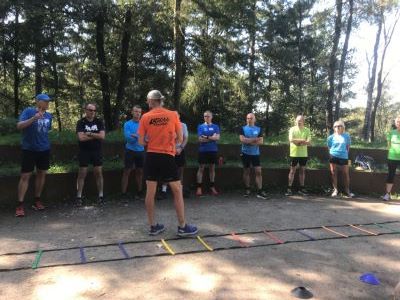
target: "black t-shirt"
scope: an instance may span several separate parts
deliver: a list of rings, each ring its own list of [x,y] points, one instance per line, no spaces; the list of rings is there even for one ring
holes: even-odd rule
[[[104,130],[104,124],[102,120],[94,117],[93,121],[90,121],[85,118],[81,118],[77,123],[76,130],[77,134],[79,132],[84,132],[84,133],[88,132],[99,133],[99,132]],[[91,150],[89,151],[97,150],[101,150],[102,142],[102,140],[98,139],[94,139],[92,140],[83,142],[79,141],[78,143],[81,150]]]

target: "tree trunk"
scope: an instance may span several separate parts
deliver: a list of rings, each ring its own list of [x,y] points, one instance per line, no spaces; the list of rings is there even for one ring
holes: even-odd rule
[[[363,137],[364,141],[368,141],[370,137],[371,127],[371,119],[373,100],[373,93],[375,85],[376,74],[378,58],[378,52],[383,22],[383,10],[381,7],[380,16],[378,22],[378,30],[376,34],[375,44],[374,47],[372,67],[371,71],[369,75],[369,80],[367,88],[367,103],[365,115],[364,120],[363,133]]]
[[[256,56],[255,53],[256,31],[256,1],[251,2],[251,14],[249,26],[249,87],[248,110],[249,112],[253,111],[255,98],[255,80],[256,82],[255,73],[255,60]]]
[[[395,15],[397,17],[393,26],[388,33],[383,23],[384,29],[384,47],[382,53],[380,64],[380,68],[378,73],[377,82],[377,93],[373,104],[373,108],[371,113],[370,134],[370,138],[372,143],[375,139],[375,120],[378,107],[381,101],[382,92],[384,83],[386,78],[382,78],[386,53],[387,50],[391,42],[393,34],[400,16],[400,15]],[[383,18],[383,22],[385,22],[384,20]]]
[[[13,64],[13,70],[14,82],[13,86],[14,102],[14,117],[18,119],[20,102],[19,93],[20,78],[19,69],[19,58],[18,60],[19,52],[19,10],[20,9],[16,8],[15,15],[15,24],[14,43]]]
[[[328,75],[328,81],[329,85],[328,94],[326,105],[326,129],[328,133],[332,131],[333,121],[333,107],[334,93],[335,87],[334,89],[335,74],[337,63],[337,51],[341,33],[342,13],[342,4],[343,6],[342,0],[336,0],[336,6],[335,29],[334,33],[332,49],[330,56],[329,62]]]
[[[128,61],[128,57],[129,45],[131,37],[131,25],[132,15],[131,8],[128,7],[125,14],[124,29],[123,36],[121,42],[120,70],[119,83],[117,91],[116,103],[115,104],[114,111],[113,124],[113,128],[119,128],[119,118],[125,90],[127,79]]]
[[[182,87],[183,73],[184,49],[184,38],[183,29],[181,26],[181,0],[175,0],[174,30],[175,50],[175,67],[174,90],[173,99],[174,103],[174,107],[178,112],[180,108],[180,103]]]
[[[337,94],[335,105],[334,119],[337,120],[340,118],[340,106],[343,96],[342,94],[343,86],[344,71],[347,57],[349,40],[352,29],[353,16],[354,6],[354,0],[349,0],[349,15],[348,17],[346,30],[345,39],[342,51],[339,69],[338,79]]]
[[[298,108],[298,113],[302,113],[304,109],[303,96],[303,77],[302,68],[303,70],[302,63],[302,51],[301,47],[302,35],[302,23],[303,13],[301,5],[299,7],[299,27],[297,31],[297,44],[298,52],[297,63],[298,75],[297,73],[298,81],[298,105],[297,110]]]
[[[42,73],[43,65],[42,48],[40,42],[40,37],[35,43],[34,47],[35,57],[35,95],[42,93]]]
[[[266,95],[266,103],[265,122],[265,136],[268,136],[269,132],[269,110],[271,102],[272,81],[272,74],[271,67],[270,65],[268,79],[268,83]]]
[[[103,104],[103,111],[105,126],[107,130],[114,130],[113,125],[111,111],[111,105],[109,83],[109,79],[107,67],[106,60],[104,45],[104,31],[105,21],[104,17],[105,13],[102,6],[96,17],[96,45],[98,62],[100,66],[99,72],[102,92]]]

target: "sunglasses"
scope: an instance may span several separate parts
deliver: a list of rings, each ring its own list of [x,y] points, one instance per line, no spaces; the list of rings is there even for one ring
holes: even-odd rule
[[[207,115],[204,115],[204,118],[212,117],[211,116]]]
[[[86,108],[87,111],[92,112],[96,112],[96,110],[94,109],[90,109]]]

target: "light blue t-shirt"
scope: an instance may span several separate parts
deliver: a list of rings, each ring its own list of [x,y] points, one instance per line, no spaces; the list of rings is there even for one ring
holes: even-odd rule
[[[197,132],[199,137],[203,135],[204,136],[211,136],[216,133],[220,135],[220,130],[218,125],[214,124],[210,124],[204,123],[198,126]],[[217,142],[215,141],[209,141],[205,142],[201,142],[199,148],[199,152],[216,152],[218,151]]]
[[[51,129],[52,123],[52,116],[49,112],[45,112],[42,118],[35,121],[29,126],[23,129],[22,134],[22,140],[21,144],[23,150],[38,151],[46,151],[50,149],[50,142],[48,137],[48,133]],[[19,121],[25,121],[33,117],[38,111],[38,109],[34,107],[30,107],[23,110],[19,118]]]
[[[138,137],[134,137],[130,136],[133,134],[137,134],[139,125],[139,122],[132,119],[131,119],[124,124],[124,135],[126,142],[126,149],[128,149],[136,152],[140,152],[144,151],[144,147],[138,143]]]
[[[186,137],[187,139],[189,135],[188,131],[187,126],[185,123],[181,122],[182,127],[182,131],[183,137],[184,138]],[[181,145],[180,143],[176,143],[176,148],[177,148]]]
[[[330,155],[342,159],[348,159],[348,150],[346,150],[350,147],[351,143],[351,139],[349,134],[345,132],[346,133],[340,134],[342,135],[337,134],[333,134],[328,137],[327,140],[327,147],[328,145]]]
[[[246,125],[241,128],[241,132],[240,135],[242,135],[247,138],[251,138],[262,137],[262,130],[260,127],[256,126],[252,126]],[[259,145],[242,144],[242,153],[248,155],[260,155],[259,146]]]

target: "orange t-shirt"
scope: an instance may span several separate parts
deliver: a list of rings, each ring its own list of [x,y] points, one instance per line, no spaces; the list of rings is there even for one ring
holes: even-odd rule
[[[147,142],[147,152],[162,153],[175,156],[176,151],[175,147],[177,134],[182,131],[181,124],[177,112],[159,107],[151,110],[143,115],[139,123],[138,134],[144,137]]]

